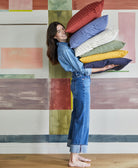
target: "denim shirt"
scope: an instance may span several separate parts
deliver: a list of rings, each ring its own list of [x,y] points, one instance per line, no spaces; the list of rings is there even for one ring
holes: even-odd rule
[[[87,75],[85,76],[91,75],[92,71],[91,69],[85,69],[82,62],[80,62],[78,58],[75,55],[74,50],[69,47],[68,44],[69,43],[63,42],[59,42],[57,43],[58,49],[57,48],[58,56],[58,60],[60,64],[63,68],[65,71],[69,71],[74,73],[78,73],[82,75]]]

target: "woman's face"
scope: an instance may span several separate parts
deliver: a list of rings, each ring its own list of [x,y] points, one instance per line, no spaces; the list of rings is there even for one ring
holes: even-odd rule
[[[58,26],[57,24],[57,32],[54,38],[58,40],[60,42],[66,42],[67,38],[66,31],[65,33],[65,28],[63,26],[59,24]]]

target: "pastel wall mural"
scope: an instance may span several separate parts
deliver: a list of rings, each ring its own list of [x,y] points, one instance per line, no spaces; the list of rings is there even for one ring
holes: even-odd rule
[[[28,0],[19,0],[21,1],[15,0],[10,0],[9,3],[9,10],[32,10],[32,1]]]
[[[127,56],[127,58],[129,58],[133,60],[134,63],[135,61],[135,53],[136,55],[135,46],[135,38],[136,34],[134,33],[136,33],[135,29],[136,19],[136,13],[132,12],[122,12],[124,13],[119,12],[118,15],[119,32],[119,35],[122,40],[126,42],[126,44],[124,48],[124,49],[127,48],[129,52]]]
[[[8,10],[9,8],[9,0],[1,0],[0,3],[0,9],[3,10]]]
[[[48,0],[38,0],[40,1],[36,0],[33,0],[32,2],[33,6],[33,10],[48,10]]]
[[[38,69],[43,67],[43,62],[42,58],[43,56],[43,52],[42,48],[1,48],[1,68],[6,69],[17,68],[22,69],[20,68],[29,69],[27,68],[32,69],[30,68]]]
[[[93,0],[19,0],[5,0],[1,0],[0,3],[0,153],[69,153],[66,147],[66,143],[72,108],[72,94],[70,90],[71,76],[71,72],[65,72],[60,65],[53,66],[49,61],[46,55],[47,48],[46,43],[46,33],[48,25],[54,21],[60,22],[66,26],[71,17],[86,5],[96,1]],[[138,152],[138,125],[137,121],[138,115],[138,60],[137,62],[138,52],[137,48],[138,42],[138,0],[125,1],[115,0],[117,1],[105,0],[102,15],[108,15],[109,19],[108,28],[117,28],[119,31],[117,39],[125,42],[124,50],[128,50],[127,58],[132,59],[132,62],[121,71],[109,72],[94,74],[91,77],[92,81],[91,86],[91,99],[90,122],[89,153],[108,153],[123,152],[121,153]]]
[[[48,3],[48,10],[72,10],[72,0],[55,0],[57,1],[53,0],[49,0]]]
[[[130,2],[129,0],[125,0],[125,2],[123,1],[118,0],[114,1],[109,0],[105,0],[104,3],[104,9],[107,10],[114,10],[112,9],[116,10],[125,9],[123,10],[132,9],[138,9],[138,2],[137,0],[133,0]],[[90,3],[95,2],[95,0],[88,0],[84,1],[80,0],[72,0],[72,10],[79,10],[85,6]]]
[[[12,109],[34,109],[43,110],[43,109],[47,110],[49,108],[48,105],[48,80],[46,79],[6,79],[1,79],[0,83],[1,87],[0,88],[1,92],[1,96],[0,109]],[[44,91],[45,89],[45,93]]]

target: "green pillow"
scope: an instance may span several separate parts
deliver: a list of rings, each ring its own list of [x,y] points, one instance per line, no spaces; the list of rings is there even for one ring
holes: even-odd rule
[[[86,53],[82,55],[79,56],[82,57],[83,57],[91,55],[104,53],[116,50],[119,50],[124,47],[125,43],[121,41],[115,40],[114,40],[110,42],[99,46]]]

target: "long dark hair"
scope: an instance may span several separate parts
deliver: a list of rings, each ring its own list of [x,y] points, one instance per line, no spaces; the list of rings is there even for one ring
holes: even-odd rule
[[[54,39],[55,34],[56,36],[57,30],[57,25],[62,25],[64,27],[61,23],[57,22],[52,22],[49,26],[47,30],[47,44],[48,48],[47,51],[47,55],[49,58],[52,64],[54,65],[59,63],[58,61],[57,48],[57,44],[56,46],[57,41],[58,40]]]

